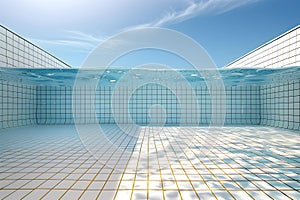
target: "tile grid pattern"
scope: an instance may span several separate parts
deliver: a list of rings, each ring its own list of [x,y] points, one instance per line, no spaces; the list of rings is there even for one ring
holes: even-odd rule
[[[267,68],[279,68],[289,66],[300,66],[300,25],[294,29],[283,35],[256,49],[242,57],[224,67],[226,68],[251,67],[257,66]]]
[[[264,125],[289,129],[300,130],[300,80],[285,82],[281,82],[274,84],[272,84],[261,86],[261,124]]]
[[[212,116],[211,97],[207,87],[196,87],[195,90],[196,99],[191,101],[189,92],[184,88],[177,87],[175,93],[164,86],[153,84],[148,84],[137,89],[132,95],[128,97],[129,88],[125,87],[116,94],[117,100],[113,101],[112,96],[113,87],[98,87],[95,92],[88,86],[77,87],[74,94],[72,87],[62,87],[38,86],[37,91],[37,124],[70,124],[74,123],[72,112],[72,96],[75,103],[76,110],[77,122],[82,124],[95,123],[111,124],[116,123],[115,118],[118,117],[118,123],[133,123],[142,125],[147,124],[167,124],[171,125],[186,124],[196,124],[195,116],[199,116],[199,125],[209,125]],[[259,86],[234,86],[226,88],[226,115],[225,124],[232,125],[258,125],[260,122],[260,107]],[[220,118],[223,111],[217,110],[216,116]],[[92,114],[96,111],[96,117]],[[115,103],[112,108],[111,102]],[[95,94],[95,101],[92,100]],[[183,98],[179,100],[178,96]],[[129,110],[129,118],[127,112]]]
[[[10,128],[15,127],[27,125],[31,125],[36,123],[36,88],[35,86],[20,84],[22,83],[14,83],[0,80],[0,129]]]
[[[300,98],[299,91],[300,79],[292,81],[260,86],[240,86],[226,87],[226,114],[225,125],[256,125],[258,124],[296,130],[300,130],[299,110]],[[73,124],[72,103],[72,87],[51,87],[41,86],[37,87],[20,83],[15,83],[4,81],[0,81],[0,87],[1,91],[0,98],[1,103],[0,128],[7,128],[35,124]],[[134,123],[141,124],[151,124],[151,120],[155,119],[154,124],[163,124],[165,119],[166,124],[175,125],[180,123],[181,111],[179,102],[175,94],[166,88],[158,85],[147,85],[136,90],[128,101],[126,98],[128,88],[124,88],[121,93],[116,95],[119,102],[129,101],[128,107],[129,113],[132,118]],[[112,90],[110,87],[99,87],[95,94],[86,86],[77,90],[73,97],[78,108],[79,123],[83,124],[94,123],[111,124],[115,123],[114,117],[118,116],[124,124],[129,123],[124,105],[115,105],[113,114],[110,106]],[[209,93],[206,87],[197,87],[195,91],[198,103],[199,113],[195,112],[200,118],[200,125],[208,125],[211,115],[211,101]],[[196,106],[194,102],[186,100],[186,107],[190,107],[190,110]],[[195,122],[188,119],[195,119],[192,117],[185,119],[186,124],[190,124]],[[180,87],[177,92],[187,99],[189,95],[181,93]],[[95,95],[95,108],[93,105],[92,95]],[[93,117],[93,110],[96,110],[96,118]],[[160,109],[164,109],[165,113]]]
[[[44,132],[40,132],[40,126],[24,128],[15,130],[6,130],[1,132],[0,148],[3,153],[0,168],[0,198],[9,199],[35,199],[39,198],[48,199],[68,199],[72,198],[93,199],[199,199],[299,199],[300,195],[299,134],[291,131],[259,127],[234,127],[219,129],[212,129],[214,134],[210,134],[207,128],[195,127],[141,127],[137,129],[127,125],[127,131],[132,132],[133,137],[122,132],[115,125],[106,125],[102,127],[112,143],[106,142],[105,138],[95,141],[93,134],[97,134],[97,129],[90,124],[91,128],[86,142],[93,146],[95,151],[99,152],[97,160],[83,147],[73,126],[42,126]]]
[[[71,68],[68,65],[50,54],[38,47],[16,34],[11,31],[0,25],[0,67],[8,67],[31,68]]]

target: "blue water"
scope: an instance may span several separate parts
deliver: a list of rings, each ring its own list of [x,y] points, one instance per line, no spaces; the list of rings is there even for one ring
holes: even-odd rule
[[[253,85],[258,85],[267,83],[282,82],[286,80],[296,80],[300,78],[300,67],[289,67],[291,68],[273,69],[239,69],[241,68],[233,69],[203,70],[199,71],[195,70],[176,70],[138,69],[86,69],[82,70],[76,69],[46,69],[4,68],[0,68],[0,80],[7,80],[13,82],[20,82],[24,84],[39,85],[43,85],[47,86],[51,85],[56,86],[70,86],[74,85],[75,80],[80,81],[98,81],[103,86],[113,86],[123,77],[127,74],[126,79],[131,82],[142,80],[151,82],[160,81],[181,83],[179,81],[187,81],[192,84],[196,85],[205,83],[207,79],[203,78],[202,73],[211,73],[207,76],[213,79],[221,79],[225,85],[243,85],[248,84]]]

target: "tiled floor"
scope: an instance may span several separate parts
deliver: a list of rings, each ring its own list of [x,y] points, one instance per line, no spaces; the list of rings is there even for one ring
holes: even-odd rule
[[[78,199],[213,199],[300,199],[300,133],[279,129],[260,127],[229,127],[214,129],[204,127],[134,127],[129,125],[122,127],[123,131],[116,126],[110,125],[102,126],[102,134],[96,125],[87,125],[78,127],[79,135],[74,126],[41,126],[29,127],[6,130],[0,132],[0,199]]]

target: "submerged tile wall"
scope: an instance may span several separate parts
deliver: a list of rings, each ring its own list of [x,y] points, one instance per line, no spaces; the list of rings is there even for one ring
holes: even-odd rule
[[[190,94],[185,90],[179,87],[176,93],[163,86],[152,84],[144,85],[136,90],[128,97],[129,88],[123,88],[112,97],[112,87],[98,87],[95,93],[91,88],[86,86],[78,87],[73,94],[73,87],[34,86],[6,81],[0,81],[0,129],[36,124],[74,124],[73,110],[76,117],[76,123],[86,124],[93,123],[112,124],[116,122],[116,117],[118,123],[134,123],[143,125],[160,124],[176,125],[181,124],[195,124],[195,120],[198,116],[199,125],[208,125],[212,116],[211,105],[211,97],[209,91],[206,87],[196,87],[195,92],[198,108],[194,101],[188,99]],[[260,125],[284,128],[295,130],[300,130],[300,96],[299,92],[300,84],[300,80],[285,82],[260,86],[234,86],[226,87],[226,112],[225,125]],[[219,118],[224,110],[217,111],[216,116]],[[72,103],[74,103],[76,109],[72,110]],[[185,108],[186,112],[182,112],[180,108]],[[188,116],[182,121],[182,116]],[[112,101],[115,103],[111,106]]]
[[[36,88],[35,86],[20,84],[22,83],[16,83],[5,81],[0,81],[0,129],[16,127],[35,124],[36,122]]]
[[[226,87],[226,93],[227,107],[225,124],[230,125],[259,125],[261,120],[260,111],[260,95],[259,91],[260,87],[256,85],[247,85],[243,86],[236,86]]]
[[[195,100],[191,99],[189,91],[184,88],[177,88],[176,91],[172,91],[166,87],[155,84],[147,84],[137,89],[130,95],[127,94],[132,89],[124,87],[120,89],[114,96],[112,87],[98,87],[96,91],[89,87],[85,86],[77,88],[73,94],[73,87],[61,87],[41,86],[37,87],[37,124],[67,124],[74,123],[73,115],[73,110],[76,118],[76,123],[105,123],[109,124],[116,123],[116,117],[118,123],[154,124],[166,124],[170,125],[187,124],[194,124],[198,121],[200,125],[209,125],[212,115],[211,96],[207,87],[199,87],[195,88]],[[258,125],[260,122],[260,107],[259,86],[236,86],[236,87],[226,87],[227,96],[217,96],[217,98],[226,98],[225,102],[226,106],[214,111],[216,118],[222,118],[222,113],[226,113],[225,124],[230,125]],[[74,103],[76,109],[72,110],[72,103]]]
[[[300,92],[299,94],[300,86],[300,80],[296,80],[292,81],[289,81],[270,84],[262,86],[260,91],[261,95],[261,124],[264,125],[283,128],[291,129],[296,130],[300,130]]]

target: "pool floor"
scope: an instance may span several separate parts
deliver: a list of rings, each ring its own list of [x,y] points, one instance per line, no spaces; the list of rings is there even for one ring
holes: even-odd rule
[[[300,133],[292,131],[259,126],[255,127],[227,127],[219,128],[197,127],[166,127],[150,126],[138,127],[130,125],[119,127],[115,125],[102,125],[100,130],[98,125],[83,125],[76,128],[69,124],[59,126],[36,126],[11,129],[0,131],[0,199],[123,199],[270,199],[300,199]]]

